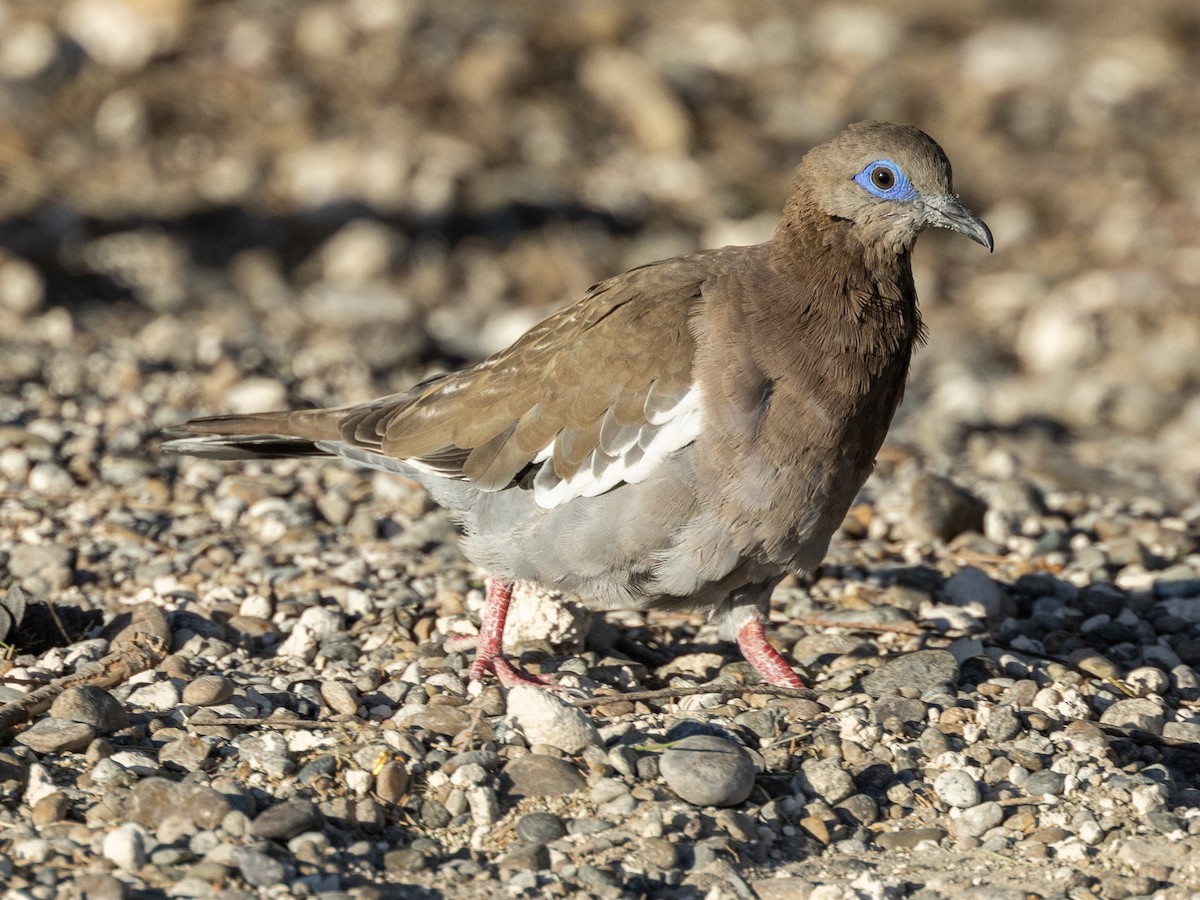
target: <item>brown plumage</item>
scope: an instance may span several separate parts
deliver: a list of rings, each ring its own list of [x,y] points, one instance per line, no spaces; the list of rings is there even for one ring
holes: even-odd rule
[[[353,407],[196,419],[171,431],[167,449],[224,458],[299,455],[332,455],[414,477],[463,521],[466,554],[494,574],[474,676],[489,668],[509,684],[526,678],[499,654],[509,587],[518,578],[572,593],[597,607],[693,606],[708,610],[768,681],[798,686],[797,678],[761,636],[769,592],[785,573],[815,567],[871,467],[902,395],[912,350],[923,335],[909,259],[914,240],[926,226],[950,227],[991,248],[989,230],[953,196],[950,166],[937,143],[916,128],[867,121],[806,154],[776,235],[763,245],[712,250],[642,266],[593,287],[582,300],[548,318],[505,350],[471,368],[431,379],[406,392]]]

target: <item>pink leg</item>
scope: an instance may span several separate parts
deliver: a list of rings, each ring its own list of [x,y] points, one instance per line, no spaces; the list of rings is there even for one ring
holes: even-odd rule
[[[766,640],[763,619],[756,618],[746,623],[739,631],[737,641],[745,659],[760,673],[766,682],[774,686],[792,688],[803,688],[804,684],[786,661]]]
[[[487,593],[477,645],[476,657],[469,676],[471,681],[481,681],[486,672],[493,672],[501,684],[510,688],[519,685],[544,687],[549,679],[545,676],[534,676],[519,669],[503,656],[503,636],[513,583],[508,580],[493,577],[488,580]]]

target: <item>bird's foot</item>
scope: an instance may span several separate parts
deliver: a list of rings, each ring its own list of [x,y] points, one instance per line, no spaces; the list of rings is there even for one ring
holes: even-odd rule
[[[746,623],[739,631],[737,641],[744,657],[763,678],[767,683],[779,687],[801,689],[805,687],[804,683],[783,657],[768,642],[765,636],[763,620],[756,618]]]
[[[470,671],[469,680],[473,682],[481,682],[487,673],[493,673],[502,686],[509,688],[520,686],[527,686],[545,689],[554,689],[550,675],[529,673],[516,666],[502,655],[488,656],[480,654],[476,659]]]

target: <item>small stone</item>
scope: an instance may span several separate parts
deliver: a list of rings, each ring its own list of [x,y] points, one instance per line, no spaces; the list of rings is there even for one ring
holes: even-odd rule
[[[965,566],[947,581],[944,588],[947,599],[958,607],[976,607],[984,618],[993,618],[1003,613],[1003,595],[999,585],[983,571],[973,566]]]
[[[946,831],[940,828],[915,828],[884,832],[875,835],[874,839],[876,844],[883,850],[891,850],[912,849],[925,841],[941,842],[947,835]]]
[[[1021,731],[1022,723],[1015,707],[1010,704],[1001,704],[992,708],[986,728],[986,733],[989,739],[998,742],[1007,742],[1016,737]]]
[[[862,689],[874,699],[889,694],[899,694],[904,689],[920,686],[924,692],[937,686],[956,687],[960,667],[953,655],[946,650],[922,650],[900,656],[885,663],[862,679]]]
[[[574,766],[565,760],[543,754],[527,754],[511,761],[504,767],[503,774],[509,785],[509,794],[516,796],[530,797],[566,795],[586,788],[586,781]]]
[[[358,697],[357,692],[352,686],[340,681],[333,680],[322,682],[320,689],[322,700],[333,712],[343,715],[353,715],[357,713],[358,705]]]
[[[939,540],[948,542],[964,532],[971,531],[982,533],[984,516],[987,511],[987,505],[977,497],[948,479],[931,473],[922,473],[912,482],[910,514],[906,523],[913,536],[925,541]]]
[[[1048,795],[1058,796],[1062,794],[1065,786],[1066,776],[1048,769],[1043,770],[1029,774],[1024,786],[1025,792],[1031,796]]]
[[[980,801],[980,791],[974,779],[966,772],[960,769],[953,769],[941,773],[935,778],[933,786],[934,791],[939,798],[950,807],[961,809],[965,809],[976,806]]]
[[[539,871],[550,868],[550,854],[544,844],[533,844],[515,849],[497,861],[496,865],[503,876],[515,873]]]
[[[146,863],[149,838],[144,828],[135,823],[124,823],[103,838],[101,853],[116,866],[124,871],[135,872],[143,867]]]
[[[185,735],[163,745],[159,753],[159,762],[164,765],[173,765],[189,772],[201,771],[205,768],[210,752],[210,745],[202,738],[190,735]]]
[[[286,876],[286,869],[281,863],[265,853],[250,847],[235,847],[232,853],[231,858],[245,880],[252,886],[261,887],[282,883]]]
[[[127,701],[130,706],[161,712],[174,710],[180,704],[180,693],[171,681],[161,681],[140,687],[130,694]]]
[[[35,803],[31,811],[31,819],[36,827],[41,828],[62,820],[69,808],[68,799],[56,791],[43,797]]]
[[[751,757],[741,745],[715,736],[702,734],[688,737],[674,743],[663,753],[660,762],[661,773],[669,788],[685,801],[698,806],[732,806],[743,802],[753,789],[756,770]]]
[[[517,835],[523,842],[531,844],[542,844],[549,843],[566,835],[567,830],[560,817],[547,811],[535,811],[526,814],[517,821]]]
[[[96,736],[96,729],[91,725],[51,716],[41,719],[15,737],[16,742],[28,747],[36,753],[43,754],[72,753],[84,750]]]
[[[1140,730],[1155,734],[1161,734],[1166,721],[1166,711],[1159,701],[1143,698],[1131,698],[1115,701],[1100,717],[1100,724]]]
[[[99,734],[110,734],[127,726],[129,722],[128,713],[116,698],[106,690],[96,685],[81,685],[68,688],[56,698],[50,709],[51,715],[93,726]]]
[[[112,875],[102,872],[85,872],[77,875],[70,882],[71,888],[70,895],[88,900],[124,900],[128,895],[128,890],[125,884]]]
[[[285,841],[303,832],[314,830],[321,824],[322,818],[315,804],[308,800],[289,800],[270,807],[259,814],[253,821],[252,834],[256,837],[281,841]]]
[[[215,675],[203,675],[188,683],[182,691],[182,702],[186,705],[200,707],[212,706],[223,703],[233,695],[235,686],[232,680],[223,676]]]
[[[150,831],[156,831],[164,817],[178,810],[181,805],[182,799],[180,788],[176,783],[161,777],[147,777],[138,782],[133,788],[126,803],[125,814],[129,819]]]
[[[602,746],[602,742],[594,724],[583,711],[566,703],[548,691],[528,686],[518,686],[508,691],[506,719],[519,727],[530,744],[545,744],[571,755],[579,754],[588,746]]]
[[[796,785],[804,790],[806,794],[823,800],[831,806],[838,804],[855,793],[856,787],[852,777],[835,762],[824,760],[808,760],[802,764],[800,773],[795,778]]]
[[[951,827],[956,836],[978,838],[1001,823],[1004,817],[1003,809],[997,802],[988,801],[964,810],[958,818],[951,821]]]
[[[380,799],[386,803],[394,805],[399,804],[407,794],[410,780],[407,768],[403,762],[398,760],[391,760],[383,765],[375,777],[375,790]]]
[[[1144,698],[1156,695],[1160,696],[1166,693],[1170,683],[1166,673],[1154,666],[1143,666],[1131,670],[1125,677],[1125,682],[1131,692],[1137,697]]]
[[[661,837],[651,837],[642,841],[640,846],[634,851],[638,858],[648,867],[663,870],[673,869],[678,863],[678,848],[669,841]]]

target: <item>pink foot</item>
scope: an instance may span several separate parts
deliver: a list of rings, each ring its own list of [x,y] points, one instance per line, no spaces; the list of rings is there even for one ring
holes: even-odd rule
[[[763,621],[756,618],[746,623],[738,633],[737,642],[745,658],[763,678],[768,683],[775,686],[790,688],[803,688],[804,684],[787,662],[766,640]]]
[[[470,681],[482,681],[486,673],[492,672],[504,687],[510,688],[520,685],[544,688],[550,684],[549,676],[526,673],[506,659],[503,654],[503,637],[506,618],[511,597],[512,581],[491,577],[487,584],[487,594],[482,619],[480,633],[476,641],[477,653],[469,675]]]

